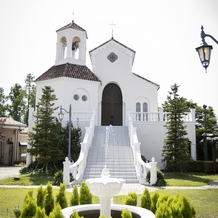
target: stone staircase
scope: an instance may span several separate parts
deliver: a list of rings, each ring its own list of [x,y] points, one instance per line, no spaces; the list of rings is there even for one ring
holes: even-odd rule
[[[137,177],[135,168],[134,163],[132,148],[131,149],[129,139],[128,132],[128,128],[124,126],[110,126],[106,131],[106,126],[96,126],[93,140],[92,145],[89,150],[86,167],[84,175],[83,180],[90,178],[96,178],[101,176],[102,170],[105,166],[109,169],[111,177],[114,178],[122,178],[126,180],[126,183],[139,183]]]

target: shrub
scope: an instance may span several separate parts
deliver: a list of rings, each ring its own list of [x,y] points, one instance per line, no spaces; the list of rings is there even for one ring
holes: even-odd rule
[[[70,205],[72,206],[79,205],[79,195],[77,185],[75,184],[73,188],[72,193],[70,200]]]
[[[70,218],[83,218],[83,216],[80,217],[77,211],[75,211],[71,214]]]
[[[21,214],[21,209],[19,207],[15,207],[15,209],[13,211],[16,218],[19,218]]]
[[[41,184],[38,189],[37,192],[37,206],[41,208],[45,207],[44,206],[45,196],[46,192],[47,191],[43,190],[42,185],[43,184]]]
[[[36,213],[36,209],[37,207],[35,200],[33,198],[33,190],[29,190],[26,196],[25,197],[24,201],[24,205],[23,205],[20,217],[21,218],[34,217]]]
[[[62,170],[57,171],[54,175],[54,178],[53,185],[57,185],[58,187],[62,182],[63,184],[63,174]]]
[[[155,217],[158,218],[164,218],[162,217],[172,218],[176,217],[177,218],[194,218],[195,216],[195,210],[191,203],[189,202],[187,198],[186,198],[182,195],[176,195],[164,194],[159,197],[156,205],[157,207],[157,209],[155,213]]]
[[[121,214],[121,217],[124,218],[132,218],[132,214],[129,210],[125,209],[124,209]]]
[[[82,182],[80,189],[80,203],[81,205],[86,204],[92,204],[92,195],[87,184],[83,181]]]
[[[52,186],[50,182],[48,182],[46,189],[45,205],[44,206],[47,217],[48,215],[49,217],[50,211],[51,213],[54,208],[54,199],[53,190]]]
[[[34,218],[47,218],[46,214],[45,213],[45,209],[43,208],[37,207],[37,209],[36,214]]]
[[[129,205],[136,206],[137,204],[137,197],[136,193],[132,192],[131,193],[127,193],[129,194],[125,197],[124,203],[125,205]]]
[[[166,186],[166,180],[164,178],[164,174],[161,170],[157,169],[157,182],[153,185],[156,186]],[[150,182],[150,169],[147,173],[146,178],[147,182],[151,183]]]
[[[67,207],[68,206],[67,202],[66,191],[66,185],[62,183],[61,183],[59,188],[59,192],[56,196],[56,204],[59,204],[62,209]]]
[[[52,212],[50,213],[49,218],[65,218],[62,213],[61,210],[61,206],[58,204],[56,204]]]
[[[145,188],[142,195],[141,196],[141,207],[145,208],[149,210],[150,210],[151,206],[151,199],[150,194],[147,188]]]
[[[155,214],[156,210],[156,206],[159,196],[160,196],[158,192],[156,191],[152,193],[151,196],[151,206],[150,210]]]

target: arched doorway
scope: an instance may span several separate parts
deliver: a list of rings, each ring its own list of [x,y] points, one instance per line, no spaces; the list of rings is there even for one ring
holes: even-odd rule
[[[120,88],[116,84],[110,83],[112,84],[109,84],[104,88],[102,98],[102,108],[101,125],[107,125],[122,126],[122,94]]]

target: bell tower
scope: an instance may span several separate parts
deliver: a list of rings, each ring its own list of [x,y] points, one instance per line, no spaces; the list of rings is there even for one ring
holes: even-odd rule
[[[55,65],[59,65],[67,63],[75,64],[80,65],[85,65],[86,63],[86,44],[87,34],[85,30],[79,26],[73,21],[71,23],[57,30],[57,31],[56,56]]]

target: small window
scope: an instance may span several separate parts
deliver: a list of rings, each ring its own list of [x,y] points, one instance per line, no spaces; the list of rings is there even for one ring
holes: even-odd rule
[[[74,95],[74,100],[78,101],[79,99],[79,95],[77,94]]]
[[[82,98],[83,101],[87,101],[87,96],[85,95],[83,95]]]

